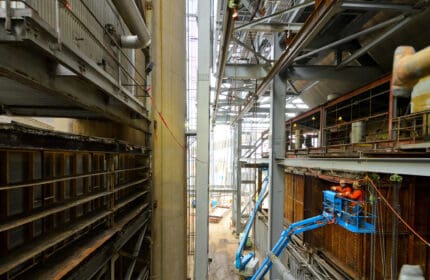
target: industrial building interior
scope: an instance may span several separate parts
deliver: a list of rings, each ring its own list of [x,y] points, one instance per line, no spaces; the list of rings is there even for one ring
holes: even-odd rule
[[[430,123],[430,0],[203,0],[0,0],[0,279],[360,279],[430,279]],[[341,194],[341,185],[351,190]]]

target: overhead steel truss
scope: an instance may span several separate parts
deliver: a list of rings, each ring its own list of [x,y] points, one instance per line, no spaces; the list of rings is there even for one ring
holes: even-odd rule
[[[413,17],[422,11],[427,7],[405,4],[398,4],[387,2],[370,3],[365,1],[320,1],[315,7],[315,1],[297,1],[293,4],[288,2],[266,4],[267,12],[263,14],[255,5],[259,2],[247,0],[241,2],[245,8],[239,12],[239,18],[235,21],[231,19],[232,14],[229,8],[218,13],[224,15],[224,32],[219,41],[220,50],[218,60],[216,92],[213,103],[212,125],[224,118],[219,105],[223,100],[220,96],[221,92],[226,90],[224,83],[230,83],[233,89],[235,81],[241,80],[255,85],[243,90],[253,97],[241,105],[237,115],[230,123],[233,124],[242,118],[246,117],[248,112],[257,106],[258,101],[267,91],[271,91],[271,84],[273,80],[282,70],[285,74],[285,86],[287,90],[287,95],[299,95],[307,91],[296,87],[294,81],[298,80],[311,82],[328,79],[342,80],[346,77],[361,77],[360,83],[372,80],[383,74],[380,69],[371,65],[362,65],[353,62],[366,54],[369,50],[382,42],[401,28],[409,23]],[[329,23],[338,15],[344,13],[363,14],[377,11],[391,11],[398,15],[359,29],[350,28],[341,35],[332,36],[335,40],[321,44],[316,48],[312,46],[321,31],[330,28]],[[309,62],[320,55],[324,55],[361,37],[382,30],[382,36],[356,50],[348,57],[338,59],[338,64],[313,64]],[[272,33],[281,32],[285,34],[295,34],[280,57],[272,58],[274,44],[278,43],[270,40]],[[231,89],[233,96],[239,91]],[[310,15],[300,17],[304,12]],[[289,40],[285,37],[280,40]]]

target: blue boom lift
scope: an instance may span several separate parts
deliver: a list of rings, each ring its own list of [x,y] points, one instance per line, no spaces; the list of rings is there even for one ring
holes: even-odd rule
[[[287,229],[282,232],[280,238],[271,251],[253,275],[246,279],[262,279],[272,266],[272,259],[279,257],[290,241],[292,236],[311,230],[319,228],[329,224],[337,224],[352,232],[362,234],[375,232],[375,224],[376,216],[365,208],[358,202],[336,196],[335,192],[327,190],[322,192],[324,193],[323,214],[291,224]],[[245,232],[244,237],[241,241],[238,249],[236,253],[236,268],[240,273],[245,271],[255,254],[251,253],[244,257],[241,255],[254,218],[259,206],[263,199],[266,187],[267,189],[268,178],[266,178],[260,195],[253,212],[248,222]],[[242,275],[247,276],[243,272]]]

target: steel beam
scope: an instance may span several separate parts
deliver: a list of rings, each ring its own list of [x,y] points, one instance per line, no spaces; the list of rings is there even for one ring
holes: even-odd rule
[[[225,115],[223,116],[218,116],[216,122],[219,123],[223,123],[227,124],[232,122],[231,121],[235,118],[235,116],[231,116]],[[260,115],[262,114],[256,114],[258,115],[250,116],[246,116],[249,118],[264,119],[268,118],[268,114]],[[249,124],[251,122],[250,120]]]
[[[298,32],[302,26],[304,24],[300,23],[285,23],[277,22],[263,23],[264,22],[249,26],[241,27],[240,31],[246,31],[267,32],[280,32],[289,31]]]
[[[360,49],[354,52],[353,54],[340,64],[339,64],[338,68],[342,68],[359,57],[361,56],[372,48],[379,44],[385,40],[396,32],[407,24],[412,20],[413,16],[410,16],[405,18],[401,21],[392,27],[383,34],[376,39]]]
[[[327,170],[334,170],[350,172],[371,172],[389,174],[394,174],[417,176],[428,176],[430,168],[430,158],[351,158],[329,158],[331,159],[323,158],[315,158],[309,159],[290,158],[277,162],[286,167],[290,167],[309,168]]]
[[[221,92],[238,91],[249,91],[255,88],[254,86],[250,86],[248,87],[241,87],[225,88],[221,88]]]
[[[285,84],[276,76],[273,82],[273,89],[271,97],[271,105],[269,142],[271,150],[269,154],[269,172],[270,176],[269,185],[269,218],[268,222],[269,228],[269,232],[268,247],[271,248],[277,243],[280,235],[284,228],[284,203],[285,181],[285,173],[283,168],[277,164],[277,161],[285,158],[285,104],[286,106]],[[270,279],[280,279],[281,275],[278,271],[272,270],[270,274]],[[274,50],[275,56],[280,54],[282,50],[279,48],[278,44],[274,44]],[[278,36],[274,34],[274,42],[278,42]]]
[[[253,14],[255,11],[255,9],[251,4],[249,0],[241,0],[241,4],[247,9],[250,14]]]
[[[345,67],[340,71],[336,66],[314,65],[298,65],[296,66],[292,66],[284,69],[280,75],[284,78],[290,80],[306,80],[310,81],[321,80],[338,80],[361,81],[366,81],[371,80],[383,74],[378,67],[362,66],[351,66]]]
[[[233,123],[242,118],[253,106],[258,99],[263,93],[275,76],[284,68],[292,63],[294,59],[304,47],[306,47],[319,32],[323,29],[326,24],[339,10],[340,1],[334,1],[326,0],[319,3],[319,4],[314,11],[309,17],[305,24],[300,31],[294,38],[291,44],[280,57],[258,87],[254,98],[250,100],[242,111],[235,119]]]
[[[227,77],[237,79],[261,79],[265,77],[266,76],[271,65],[263,64],[228,64],[225,66],[224,77]]]
[[[254,55],[260,59],[261,59],[268,63],[270,62],[270,60],[263,56],[259,53],[254,50],[253,48],[242,42],[242,41],[235,37],[231,40],[240,46],[253,53]]]
[[[325,50],[333,48],[350,41],[359,37],[375,31],[388,26],[397,22],[398,22],[406,17],[403,15],[399,15],[401,16],[398,16],[388,20],[365,29],[350,35],[326,45],[318,49],[314,50],[302,55],[295,58],[294,61],[297,61],[307,57],[309,57]]]
[[[1,46],[0,50],[0,75],[30,87],[46,93],[48,98],[63,98],[72,103],[89,111],[98,113],[105,117],[117,122],[120,121],[139,130],[148,131],[149,122],[138,119],[132,119],[132,110],[117,103],[118,107],[108,103],[110,99],[103,95],[97,87],[80,79],[70,78],[71,77],[52,76],[47,70],[47,59],[41,56],[36,56],[31,52],[18,47]],[[61,118],[61,115],[56,116]]]
[[[66,66],[73,72],[105,92],[114,99],[130,108],[143,117],[147,118],[147,113],[141,102],[127,90],[114,78],[108,74],[90,58],[75,46],[62,40],[61,45],[57,45],[59,41],[58,34],[54,31],[40,18],[36,12],[30,9],[21,10],[16,11],[22,17],[28,20],[17,23],[22,25],[21,29],[26,31],[18,36],[5,35],[4,31],[0,29],[0,37],[2,41],[11,41],[19,44],[26,43],[31,43],[33,47],[31,50],[38,49],[41,53]],[[43,67],[47,68],[44,63]],[[61,52],[57,50],[61,48]]]
[[[242,168],[240,160],[242,151],[241,147],[242,145],[242,121],[239,121],[236,126],[235,149],[234,155],[235,165],[234,171],[236,175],[235,178],[235,187],[236,191],[235,196],[235,209],[236,231],[237,236],[241,233],[242,229],[241,218],[242,220],[241,206],[242,202],[241,198],[242,194],[241,192],[242,182],[241,170]]]
[[[195,279],[208,279],[208,260],[209,216],[209,146],[210,124],[209,118],[210,90],[210,73],[211,57],[209,52],[211,41],[210,37],[211,31],[211,27],[210,23],[211,17],[211,5],[210,1],[204,0],[198,0],[198,76],[197,107],[197,148],[196,173],[196,231],[194,269],[194,273]],[[222,88],[219,83],[217,89]]]
[[[342,4],[342,8],[346,9],[371,10],[379,11],[384,10],[391,10],[404,12],[408,12],[416,10],[412,5],[401,4],[397,4],[388,2],[377,3],[373,2],[361,1],[344,1]]]
[[[306,2],[289,8],[272,14],[264,17],[259,18],[249,23],[236,27],[235,30],[236,31],[242,30],[246,28],[249,28],[256,25],[270,20],[271,19],[290,13],[303,9],[307,7],[315,5],[315,1],[308,1]]]

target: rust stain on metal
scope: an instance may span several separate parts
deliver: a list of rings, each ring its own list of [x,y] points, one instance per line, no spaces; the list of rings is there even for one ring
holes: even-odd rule
[[[109,230],[96,241],[93,245],[93,246],[87,248],[81,252],[78,252],[77,256],[71,260],[67,262],[67,265],[60,271],[56,274],[55,275],[51,275],[53,279],[57,280],[61,279],[89,256],[93,253],[116,233],[116,230]]]

